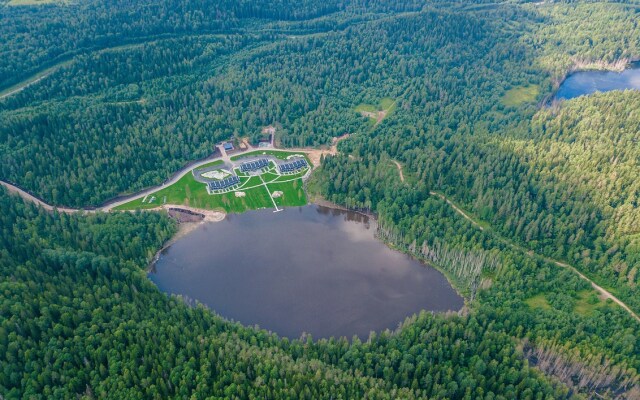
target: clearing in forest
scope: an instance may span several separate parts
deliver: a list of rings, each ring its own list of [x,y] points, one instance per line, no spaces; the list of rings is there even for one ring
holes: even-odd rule
[[[515,87],[507,91],[503,96],[501,100],[502,104],[506,106],[511,107],[518,106],[525,103],[534,103],[539,95],[540,87],[537,85],[529,85],[527,86],[521,86]]]
[[[573,294],[572,296],[560,300],[563,302],[569,302],[572,306],[574,312],[583,316],[587,316],[590,315],[597,310],[606,307],[607,303],[601,298],[595,290],[591,289],[584,289]],[[549,300],[558,294],[546,293],[540,293],[525,300],[525,302],[531,309],[550,310],[555,309]]]
[[[368,117],[373,128],[377,125],[387,116],[395,109],[396,101],[390,98],[384,98],[379,101],[378,105],[374,105],[365,103],[362,103],[355,107],[355,111],[359,113],[364,117]]]

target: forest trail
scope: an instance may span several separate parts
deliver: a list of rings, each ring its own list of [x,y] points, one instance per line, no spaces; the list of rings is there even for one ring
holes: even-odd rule
[[[481,225],[476,221],[468,214],[450,200],[443,194],[438,192],[432,191],[430,191],[430,195],[439,197],[440,198],[448,203],[453,209],[470,222],[479,229],[479,230],[484,231],[484,227]]]
[[[397,161],[396,160],[392,160],[392,161],[396,166],[398,170],[399,174],[399,175],[401,182],[404,182],[405,180],[403,173],[403,169],[401,164]]]
[[[51,71],[46,73],[39,76],[29,78],[16,86],[6,90],[4,93],[0,94],[0,100],[4,98],[8,97],[14,94],[18,93],[28,87],[39,82],[49,76],[54,71]]]
[[[397,99],[395,99],[391,105],[387,108],[378,112],[377,118],[374,127],[378,126],[384,119],[397,103]]]
[[[538,258],[562,268],[568,269],[577,274],[582,279],[590,283],[593,289],[600,293],[601,297],[605,299],[610,299],[621,307],[626,311],[635,319],[640,323],[640,317],[623,302],[610,292],[597,284],[592,280],[582,273],[575,267],[566,263],[538,254],[519,245],[504,237],[493,230],[491,230],[495,237],[510,247],[519,251],[532,258]],[[431,195],[436,196],[446,201],[453,209],[481,231],[486,229],[482,226],[467,213],[442,194],[434,191],[430,191]]]
[[[543,257],[546,261],[551,262],[560,267],[569,269],[576,273],[583,279],[589,282],[594,289],[600,293],[602,297],[606,299],[610,299],[627,311],[629,314],[639,322],[640,322],[640,317],[635,313],[623,302],[616,297],[611,293],[594,282],[582,273],[575,267],[570,265],[547,257]]]
[[[154,35],[145,37],[141,37],[130,43],[113,45],[104,47],[79,49],[76,51],[66,53],[58,57],[62,60],[51,66],[36,72],[13,86],[0,90],[0,100],[18,93],[30,86],[39,82],[51,75],[59,69],[72,63],[74,58],[79,55],[112,51],[123,50],[148,43],[182,37],[201,36],[204,34],[165,34],[163,35]],[[205,34],[208,36],[215,36],[226,37],[223,34]]]

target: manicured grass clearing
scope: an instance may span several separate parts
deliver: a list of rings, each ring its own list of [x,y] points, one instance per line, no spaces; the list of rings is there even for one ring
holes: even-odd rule
[[[243,188],[238,190],[243,191],[245,190],[244,188],[251,188],[260,185],[262,185],[262,180],[257,176],[252,176],[247,179],[241,179],[241,183],[247,182],[245,183],[247,184],[240,184]]]
[[[539,93],[539,85],[530,85],[528,86],[522,86],[513,88],[507,91],[502,97],[501,102],[506,106],[516,106],[520,105],[524,103],[530,103],[535,101]]]
[[[545,294],[539,294],[537,295],[525,300],[525,303],[530,307],[535,309],[536,308],[547,310],[549,310],[553,308],[551,306],[548,302],[544,295]]]
[[[148,196],[146,204],[141,201],[144,199],[137,199],[116,208],[116,210],[129,210],[154,208],[162,205],[166,195],[166,204],[184,205],[196,208],[209,209],[221,209],[227,212],[240,213],[251,209],[268,208],[273,208],[273,204],[266,189],[262,183],[260,177],[254,176],[248,177],[239,175],[242,188],[237,190],[245,193],[245,197],[236,197],[235,192],[209,195],[204,184],[195,180],[190,172],[174,184]],[[306,170],[296,174],[287,176],[279,176],[275,173],[269,172],[262,175],[263,179],[267,182],[270,192],[282,191],[284,196],[275,200],[279,206],[300,206],[306,204],[306,200],[301,177],[305,174]],[[152,196],[156,198],[153,203],[147,203]],[[222,164],[220,160],[207,165]]]
[[[294,174],[288,175],[281,175],[276,179],[274,183],[277,182],[289,181],[292,179],[296,178],[300,178],[304,176],[307,170],[305,169],[304,169]],[[265,179],[266,181],[266,178],[262,178]]]
[[[266,182],[270,182],[275,180],[280,176],[273,172],[266,172],[261,175],[262,179]]]
[[[223,163],[223,161],[221,160],[217,160],[210,163],[208,163],[199,167],[194,170],[198,171],[196,170],[201,170],[205,168],[217,165],[222,165]]]
[[[304,194],[303,184],[301,179],[298,179],[292,182],[278,183],[273,183],[268,185],[271,192],[279,191],[283,191],[283,196],[279,198],[274,199],[278,206],[302,206],[308,203],[305,192]]]

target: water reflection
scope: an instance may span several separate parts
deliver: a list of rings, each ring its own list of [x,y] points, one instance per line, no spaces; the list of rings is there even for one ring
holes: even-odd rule
[[[613,90],[640,89],[640,63],[633,63],[630,68],[622,72],[600,71],[584,71],[573,73],[563,82],[555,96],[555,99],[569,99],[598,92],[605,92]]]
[[[204,225],[179,240],[161,256],[150,278],[165,292],[185,295],[203,302],[220,314],[248,325],[256,324],[291,338],[299,337],[302,332],[312,333],[313,338],[357,335],[365,340],[371,330],[393,329],[406,317],[423,309],[437,311],[458,310],[463,302],[439,272],[389,248],[374,238],[375,221],[365,215],[317,206],[307,206],[276,213],[266,210],[230,216],[223,222]]]

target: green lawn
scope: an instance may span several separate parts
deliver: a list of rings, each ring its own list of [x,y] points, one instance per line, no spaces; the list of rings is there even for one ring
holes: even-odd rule
[[[530,103],[535,102],[539,94],[540,89],[538,85],[530,85],[526,86],[521,86],[513,88],[507,91],[502,97],[501,102],[506,106],[518,106],[524,103]]]
[[[301,179],[298,179],[292,182],[280,183],[273,183],[268,185],[271,192],[279,191],[283,191],[283,196],[274,199],[277,205],[281,207],[290,206],[302,206],[307,204],[307,198],[303,188],[303,184]]]
[[[270,182],[278,179],[279,177],[279,175],[274,172],[266,172],[261,175],[263,180],[266,182]]]
[[[205,168],[218,165],[222,165],[223,163],[223,161],[221,160],[217,160],[210,163],[205,164],[195,169],[197,170],[201,170]]]
[[[307,170],[305,169],[304,169],[299,172],[294,174],[288,175],[281,175],[276,178],[273,182],[280,182],[289,181],[295,178],[301,178],[305,175]],[[263,175],[263,180],[264,178],[266,182],[267,180],[266,175]],[[270,179],[268,182],[272,182]]]
[[[235,192],[209,195],[204,184],[195,180],[192,173],[188,173],[177,182],[148,196],[146,202],[139,198],[116,208],[118,210],[150,209],[166,204],[184,205],[196,208],[209,209],[218,209],[233,213],[239,213],[254,209],[267,208],[273,208],[273,203],[260,177],[239,175],[242,186],[236,191],[245,193],[245,197],[237,197]],[[280,198],[275,199],[277,206],[301,206],[307,203],[306,196],[303,189],[302,177],[306,170],[297,174],[288,176],[280,176],[272,172],[268,172],[262,175],[271,192],[281,191],[285,194]],[[207,165],[221,164],[220,160]],[[156,197],[153,202],[149,202],[152,197]]]

